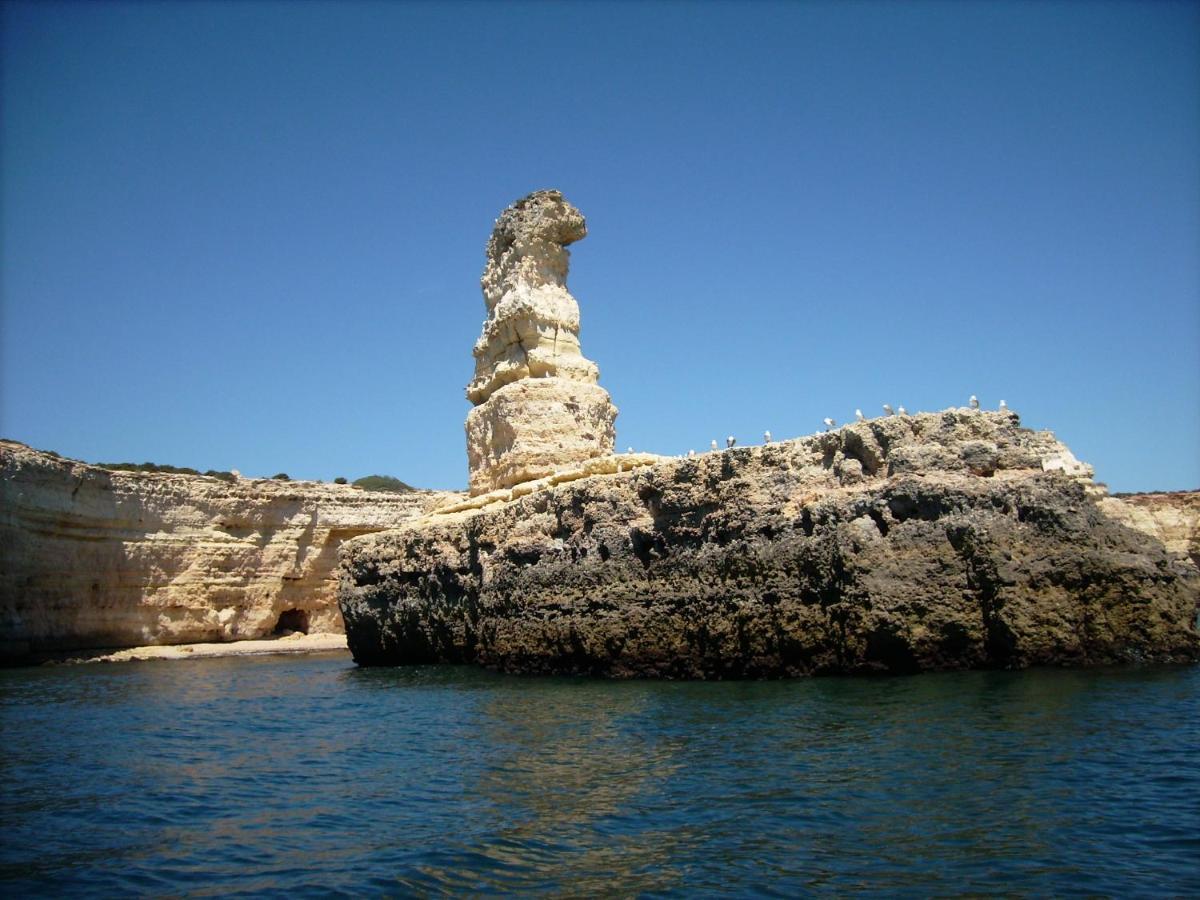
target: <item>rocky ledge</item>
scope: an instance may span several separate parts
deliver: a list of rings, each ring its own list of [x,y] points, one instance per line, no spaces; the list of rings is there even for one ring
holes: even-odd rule
[[[570,481],[471,509],[422,516],[390,531],[345,542],[340,551],[339,601],[351,650],[360,665],[467,661],[511,672],[576,673],[611,676],[736,677],[1197,660],[1200,572],[1188,559],[1104,508],[1113,502],[1053,434],[1022,429],[1015,414],[961,410],[887,417],[796,440],[723,451]]]

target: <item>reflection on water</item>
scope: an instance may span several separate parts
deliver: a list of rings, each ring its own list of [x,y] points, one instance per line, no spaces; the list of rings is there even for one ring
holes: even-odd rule
[[[1200,846],[1200,668],[962,674],[900,678],[711,683],[612,682],[504,677],[457,667],[359,670],[343,655],[44,668],[0,672],[0,891],[7,895],[90,893],[223,894],[231,891],[414,894],[503,892],[589,894],[997,892],[1059,894],[1198,893]]]

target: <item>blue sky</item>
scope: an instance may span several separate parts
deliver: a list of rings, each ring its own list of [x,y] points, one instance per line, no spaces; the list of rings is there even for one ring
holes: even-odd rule
[[[1159,3],[526,3],[8,3],[2,5],[0,434],[88,461],[134,460],[320,479],[383,472],[429,488],[465,486],[464,395],[484,308],[478,282],[492,221],[508,203],[536,188],[557,187],[587,216],[590,236],[574,247],[569,287],[582,305],[582,343],[619,408],[618,447],[677,454],[732,433],[745,443],[806,434],[886,402],[924,410],[1005,398],[1030,427],[1052,429],[1115,490],[1200,488],[1200,5]]]

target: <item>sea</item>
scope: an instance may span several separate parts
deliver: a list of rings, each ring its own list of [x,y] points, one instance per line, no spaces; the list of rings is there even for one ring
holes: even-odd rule
[[[465,667],[357,668],[345,652],[308,655],[58,666],[0,670],[0,896],[558,896],[577,897],[1050,895],[1054,896],[1200,896],[1200,667],[1004,671],[745,682],[612,681],[507,676]]]

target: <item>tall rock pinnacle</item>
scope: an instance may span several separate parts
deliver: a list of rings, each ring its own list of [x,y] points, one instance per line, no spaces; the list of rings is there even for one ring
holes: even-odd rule
[[[489,315],[474,348],[475,374],[465,393],[474,405],[466,420],[470,489],[473,495],[535,479],[595,457],[612,454],[615,436],[614,423],[617,413],[606,391],[598,385],[599,367],[582,355],[579,340],[579,307],[565,286],[570,255],[566,245],[586,237],[586,223],[581,213],[554,190],[536,191],[510,206],[498,218],[487,246],[487,263],[480,283]]]

